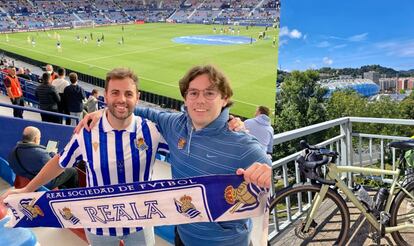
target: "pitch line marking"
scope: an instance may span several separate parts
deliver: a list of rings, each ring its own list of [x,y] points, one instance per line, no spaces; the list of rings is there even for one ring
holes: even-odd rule
[[[110,69],[105,67],[98,66],[83,62],[74,60],[73,59],[55,55],[47,53],[45,53],[35,50],[10,44],[6,43],[6,45],[7,45],[20,49],[22,49],[37,53],[45,56],[49,56],[61,59],[67,60],[73,62],[78,63],[89,66],[91,68],[98,68],[106,71],[110,71]],[[164,82],[140,76],[139,77],[139,78],[153,82],[167,86],[171,87],[178,88],[178,86]],[[233,98],[232,100],[236,102],[248,105],[257,107],[259,105],[238,100]],[[4,43],[5,42],[0,42],[1,43],[5,44]]]
[[[172,46],[167,46],[163,47],[150,49],[144,50],[136,50],[131,52],[118,54],[107,56],[100,57],[87,59],[82,60],[79,62],[83,62],[90,61],[99,60],[107,58],[111,58],[126,55],[132,54],[143,53],[158,50],[168,48],[172,48],[180,46],[184,46],[182,45],[170,45]]]

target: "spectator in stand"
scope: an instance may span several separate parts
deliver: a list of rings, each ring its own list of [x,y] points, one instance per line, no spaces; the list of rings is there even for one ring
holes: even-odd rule
[[[98,110],[98,91],[97,89],[93,89],[90,96],[89,97],[85,105],[86,107],[87,112],[90,113]]]
[[[255,113],[255,118],[249,119],[244,122],[246,128],[250,134],[257,138],[262,148],[270,155],[273,153],[273,140],[274,130],[270,123],[270,119],[269,117],[270,113],[270,109],[264,106],[259,106]]]
[[[5,76],[4,81],[3,81],[6,88],[7,94],[9,97],[13,105],[24,106],[24,101],[23,94],[18,77],[16,75],[16,71],[15,67],[11,66],[10,66],[7,71],[8,74]],[[13,115],[14,117],[23,118],[23,110],[21,109],[13,109]]]
[[[10,166],[17,175],[25,177],[31,180],[37,175],[42,168],[57,152],[48,153],[45,146],[40,145],[41,133],[39,129],[33,126],[29,126],[24,129],[21,142],[20,140],[10,154],[9,159]],[[62,188],[74,188],[78,187],[78,177],[76,169],[72,167],[73,168],[67,168],[58,176],[45,185],[48,189],[53,189],[57,187]]]
[[[29,76],[25,74],[25,69],[22,67],[20,67],[17,72],[17,76],[20,78],[27,79],[25,80],[30,80],[30,77]]]
[[[70,115],[78,117],[81,119],[83,110],[84,101],[86,98],[85,91],[78,84],[78,78],[77,74],[73,72],[69,74],[69,79],[71,84],[64,89],[64,96],[65,104],[70,114]],[[71,125],[76,126],[77,122],[75,120],[71,120]]]
[[[25,74],[29,76],[30,80],[33,81],[38,82],[38,76],[32,73],[30,69],[28,68],[25,69]]]
[[[51,85],[51,75],[48,73],[44,73],[42,76],[41,80],[42,84],[37,87],[35,92],[35,96],[39,99],[39,107],[40,109],[52,112],[58,113],[58,103],[59,105],[61,99],[56,91],[55,87]],[[48,114],[42,113],[41,115],[42,121],[49,122],[60,123],[61,120],[60,117]]]
[[[61,67],[57,70],[58,74],[58,78],[52,81],[52,84],[55,88],[61,99],[60,103],[58,105],[58,111],[59,113],[68,114],[69,116],[69,112],[65,103],[64,96],[64,90],[68,85],[69,87],[69,82],[66,80],[65,79],[66,73],[64,68]],[[66,125],[68,125],[70,124],[70,120],[67,119],[66,121]]]
[[[56,79],[57,77],[58,79],[58,75],[55,71],[54,73],[53,66],[49,64],[48,63],[45,67],[47,74],[48,72],[51,76],[51,79],[52,81]]]

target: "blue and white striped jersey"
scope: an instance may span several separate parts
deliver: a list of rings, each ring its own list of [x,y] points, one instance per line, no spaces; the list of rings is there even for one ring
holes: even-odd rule
[[[106,110],[98,124],[89,132],[84,129],[81,133],[74,135],[61,154],[59,163],[62,168],[72,167],[78,161],[83,159],[86,163],[86,178],[87,187],[146,181],[151,179],[153,165],[157,151],[168,151],[168,147],[153,122],[135,116],[129,126],[124,130],[114,130],[107,120]],[[126,235],[142,229],[138,227],[136,228],[92,228],[88,230],[94,234],[115,236]]]

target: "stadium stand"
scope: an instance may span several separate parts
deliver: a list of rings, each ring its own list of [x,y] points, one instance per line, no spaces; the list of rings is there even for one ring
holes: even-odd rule
[[[243,25],[251,24],[262,25],[273,23],[278,17],[278,13],[277,9],[280,5],[279,1],[271,0],[242,0],[228,2],[224,2],[217,0],[195,0],[175,1],[171,0],[161,1],[145,1],[131,0],[127,1],[115,0],[93,0],[89,1],[83,0],[78,1],[70,0],[60,0],[56,1],[42,0],[34,0],[32,1],[20,0],[14,1],[0,1],[0,31],[4,32],[11,31],[19,31],[33,29],[72,27],[74,21],[79,21],[92,20],[97,24],[126,23],[137,21],[153,22],[168,21],[183,23],[215,23],[215,24],[239,22]]]

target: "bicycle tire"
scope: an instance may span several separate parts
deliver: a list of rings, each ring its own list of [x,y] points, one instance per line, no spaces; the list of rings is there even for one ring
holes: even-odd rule
[[[405,215],[409,212],[414,212],[414,200],[409,197],[406,193],[401,190],[397,195],[394,200],[391,207],[390,212],[390,226],[396,226],[400,224],[404,224],[408,221],[414,224],[414,215],[410,218],[398,219],[399,216]],[[408,229],[397,231],[391,233],[392,237],[397,245],[412,245],[414,241],[414,229]],[[404,187],[410,194],[414,195],[414,182],[410,182]]]
[[[299,217],[299,202],[296,207],[290,203],[291,215],[298,215],[289,226],[281,229],[276,239],[269,242],[271,246],[278,245],[344,245],[348,239],[348,235],[350,226],[350,216],[348,208],[343,198],[335,190],[329,189],[323,202],[314,217],[311,228],[308,232],[303,232],[304,218],[306,218],[308,210],[304,212]],[[309,201],[308,191],[311,195],[310,199],[313,199],[315,193],[320,191],[322,185],[312,184],[299,184],[284,189],[277,193],[275,198],[270,205],[270,212],[273,212],[279,222],[287,221],[287,212],[283,212],[283,204],[286,203],[286,198],[290,197],[290,201],[295,201],[295,196],[297,201],[300,199],[299,194],[301,194],[303,202]],[[306,203],[302,209],[305,210]],[[280,211],[278,212],[278,206]],[[283,218],[284,214],[286,218]]]

